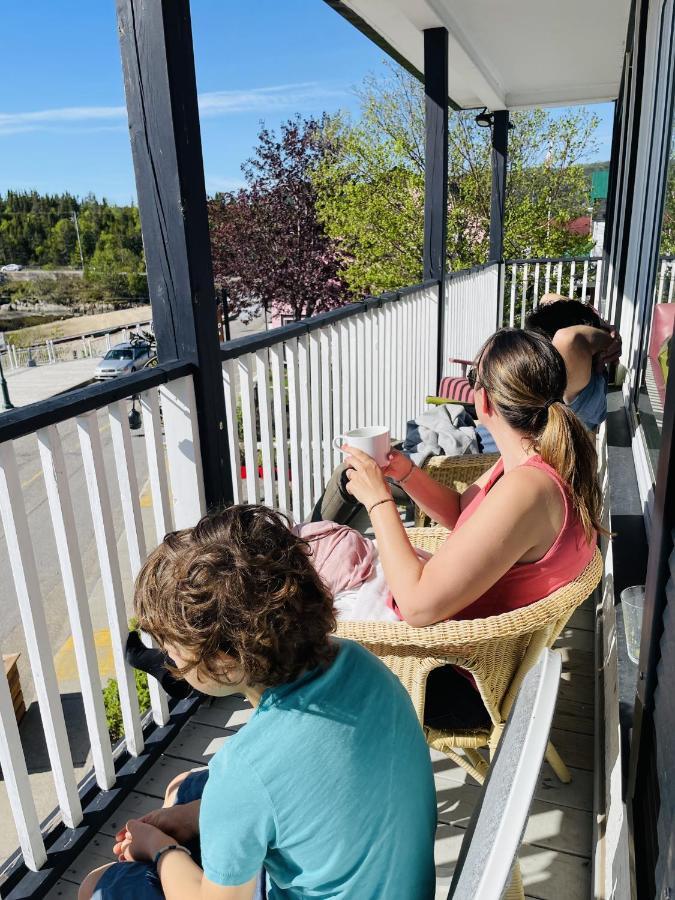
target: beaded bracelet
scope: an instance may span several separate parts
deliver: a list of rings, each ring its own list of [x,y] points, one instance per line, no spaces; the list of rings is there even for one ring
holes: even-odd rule
[[[378,506],[382,504],[390,502],[395,503],[394,498],[387,498],[378,501],[373,504],[367,511],[369,516],[370,516],[373,509]]]

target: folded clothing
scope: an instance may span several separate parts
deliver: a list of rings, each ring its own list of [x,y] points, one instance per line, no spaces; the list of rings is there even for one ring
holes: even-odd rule
[[[447,404],[421,415],[407,423],[407,431],[403,449],[419,467],[431,456],[443,455],[454,456],[479,453],[479,448],[473,421],[461,405]]]
[[[373,568],[375,556],[373,543],[353,528],[330,521],[305,522],[294,526],[292,530],[294,534],[307,542],[311,550],[313,565],[333,595],[359,586],[369,577]]]

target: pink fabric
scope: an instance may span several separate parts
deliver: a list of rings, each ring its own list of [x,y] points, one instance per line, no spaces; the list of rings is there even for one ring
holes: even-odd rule
[[[333,595],[357,587],[371,575],[374,562],[374,551],[372,542],[352,528],[329,521],[305,522],[293,527],[293,533],[309,543],[312,553],[312,561],[316,570]]]
[[[474,392],[469,383],[467,377],[457,376],[446,376],[441,381],[439,387],[438,396],[444,399],[450,399],[465,403],[474,404]]]

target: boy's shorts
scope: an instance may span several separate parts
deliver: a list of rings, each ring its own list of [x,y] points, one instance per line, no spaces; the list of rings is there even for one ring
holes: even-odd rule
[[[133,896],[134,900],[163,900],[164,894],[154,865],[140,862],[118,862],[105,871],[99,880],[93,895],[93,900],[126,900]],[[208,767],[191,772],[178,788],[175,805],[181,805],[200,799],[208,778]],[[264,869],[259,877],[254,900],[264,900],[265,895],[264,884]],[[198,839],[187,844],[196,863],[200,864],[199,842]]]

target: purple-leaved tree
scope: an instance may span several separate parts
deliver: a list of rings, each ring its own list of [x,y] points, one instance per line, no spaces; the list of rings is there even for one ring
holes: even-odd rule
[[[341,262],[336,242],[328,237],[317,216],[316,193],[311,174],[332,150],[325,117],[319,120],[297,117],[282,124],[279,137],[265,127],[261,127],[254,156],[241,167],[248,186],[236,192],[218,194],[208,202],[215,285],[227,287],[231,313],[259,305],[274,316],[284,316],[296,320],[343,305],[349,300],[346,285],[338,273]]]

